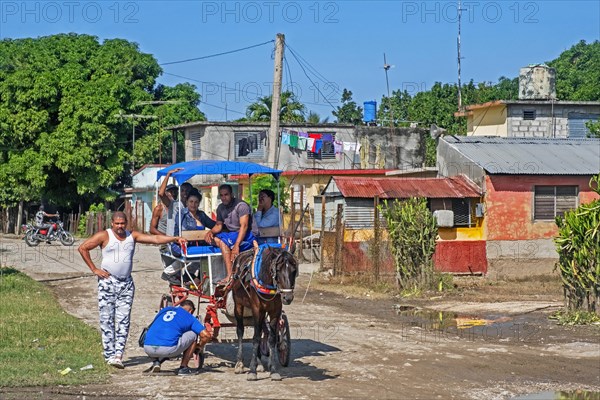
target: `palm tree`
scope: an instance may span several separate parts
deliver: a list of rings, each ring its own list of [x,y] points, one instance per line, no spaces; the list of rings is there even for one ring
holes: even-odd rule
[[[306,122],[314,124],[325,124],[329,122],[329,117],[325,117],[325,118],[321,120],[320,116],[317,112],[310,111],[307,117]]]
[[[297,100],[293,92],[286,91],[281,93],[281,106],[279,114],[281,122],[305,122],[305,106]],[[270,121],[271,116],[272,96],[265,96],[259,98],[257,102],[251,104],[247,107],[246,114],[248,121],[261,121],[266,122]]]

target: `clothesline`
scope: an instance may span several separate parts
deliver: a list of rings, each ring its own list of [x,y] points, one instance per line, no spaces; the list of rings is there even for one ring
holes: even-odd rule
[[[335,139],[334,133],[310,133],[283,129],[281,132],[281,145],[287,145],[291,148],[314,153],[322,152],[326,154],[340,154],[343,152],[354,152],[359,151],[361,146],[360,143],[339,141]]]

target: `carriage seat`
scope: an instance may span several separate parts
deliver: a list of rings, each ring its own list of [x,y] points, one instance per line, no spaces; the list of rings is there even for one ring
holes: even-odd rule
[[[210,245],[205,242],[206,235],[208,231],[206,230],[183,230],[181,236],[188,241],[185,251],[183,253],[184,256],[189,257],[198,257],[214,255],[219,255],[222,253],[218,247]]]

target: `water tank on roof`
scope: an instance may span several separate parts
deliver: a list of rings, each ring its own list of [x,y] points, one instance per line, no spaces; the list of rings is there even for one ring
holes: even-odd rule
[[[544,64],[539,65],[532,65],[520,69],[519,78],[519,92],[518,96],[519,100],[545,100],[556,99],[556,87],[555,89],[556,72],[554,68],[551,68]]]
[[[363,103],[364,107],[363,118],[364,123],[374,122],[376,119],[377,105],[377,101],[368,101]]]

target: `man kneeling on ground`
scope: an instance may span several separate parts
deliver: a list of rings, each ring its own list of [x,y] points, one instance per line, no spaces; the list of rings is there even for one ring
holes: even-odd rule
[[[194,315],[196,305],[190,300],[184,300],[179,307],[166,307],[159,311],[148,330],[144,344],[144,350],[149,357],[153,358],[152,372],[160,372],[162,362],[168,359],[183,355],[177,375],[197,375],[200,370],[187,367],[189,362],[197,346],[197,339],[200,334],[200,341],[198,345],[202,347],[213,337],[198,320]]]

